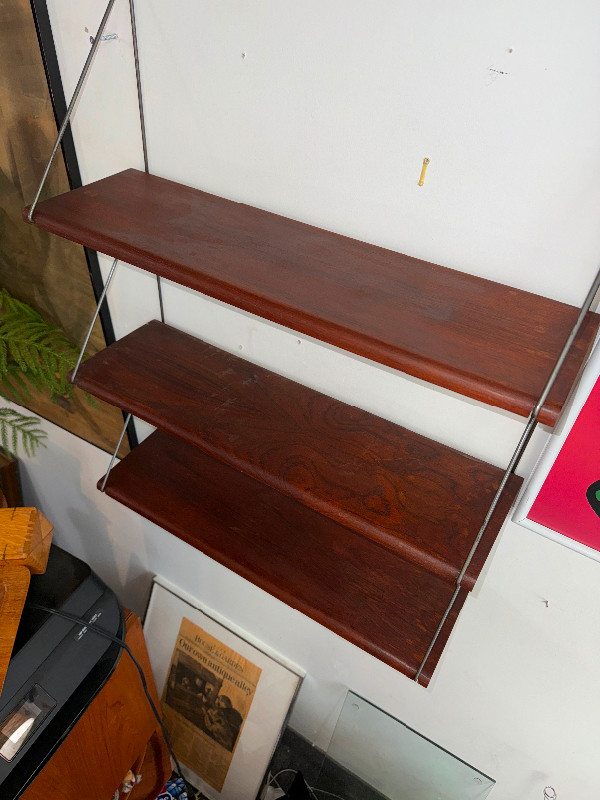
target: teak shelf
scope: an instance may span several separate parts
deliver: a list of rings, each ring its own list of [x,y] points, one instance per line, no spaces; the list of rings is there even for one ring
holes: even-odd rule
[[[527,416],[537,401],[578,314],[574,307],[306,225],[283,217],[131,169],[37,204],[34,221],[39,227],[303,333],[485,403]],[[599,316],[589,314],[539,418],[544,423],[553,426],[597,330]]]
[[[107,494],[155,523],[289,605],[312,618],[408,676],[414,677],[455,588],[453,584],[415,565],[341,525],[208,456],[181,440],[157,430],[111,470],[105,490]],[[456,603],[419,679],[422,685],[428,683],[468,592],[461,589]]]
[[[469,590],[473,587],[522,480],[512,474],[461,583],[452,608],[420,674],[419,670],[456,589],[456,584],[502,478],[504,471],[302,386],[158,322],[150,322],[81,365],[76,382],[87,391],[159,427],[109,473],[105,492],[313,619],[423,684],[429,681]],[[290,328],[485,403],[526,416],[533,410],[579,313],[574,307],[354,240],[134,170],[129,170],[38,204],[33,221],[42,228]],[[595,336],[600,316],[588,313],[540,416],[541,423],[554,424]]]
[[[141,418],[244,473],[374,541],[449,581],[455,581],[466,559],[503,475],[501,470],[364,411],[335,400],[154,320],[84,362],[77,375],[76,384],[95,396]],[[521,482],[514,475],[483,542],[463,581],[471,589]]]

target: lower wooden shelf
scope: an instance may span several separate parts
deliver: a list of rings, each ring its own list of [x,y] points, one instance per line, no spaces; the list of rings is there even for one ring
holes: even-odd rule
[[[75,382],[81,388],[160,428],[125,458],[109,475],[107,493],[265,590],[409,676],[414,678],[454,593],[456,583],[503,475],[501,470],[364,411],[345,404],[250,363],[154,320],[82,363]],[[468,591],[473,588],[522,480],[512,475],[461,583],[461,592],[421,676],[423,684],[429,681]]]
[[[395,553],[212,458],[179,439],[157,430],[110,471],[106,493],[253,583],[413,679],[454,591],[454,584],[408,562]],[[468,591],[463,588],[419,679],[427,686]]]
[[[82,363],[75,382],[87,392],[143,419],[211,456],[280,492],[449,581],[455,581],[467,557],[502,478],[502,470],[358,408],[346,404],[258,366],[157,321],[152,321]],[[520,479],[513,476],[490,522],[487,537],[462,581],[471,590],[519,487]]]
[[[160,428],[125,458],[109,475],[107,493],[265,590],[409,676],[414,677],[440,624],[462,569],[503,475],[501,470],[378,417],[335,400],[154,320],[82,363],[75,382],[83,389]],[[421,676],[423,684],[429,681],[467,592],[473,588],[522,480],[512,475],[461,583],[461,592]]]

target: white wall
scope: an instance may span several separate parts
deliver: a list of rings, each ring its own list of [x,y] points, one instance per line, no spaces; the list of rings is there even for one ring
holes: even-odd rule
[[[600,252],[600,147],[600,51],[597,46],[600,5],[582,0],[566,3],[536,0],[395,2],[235,0],[144,0],[136,5],[151,170],[156,174],[435,262],[578,304],[590,285]],[[58,541],[89,560],[130,606],[142,610],[151,574],[158,572],[306,668],[308,674],[291,723],[319,746],[325,746],[347,686],[498,780],[493,800],[538,800],[549,782],[563,799],[597,796],[600,688],[594,671],[600,657],[600,566],[509,522],[461,616],[429,689],[423,689],[100,494],[94,488],[108,461],[104,453],[51,426],[51,444],[38,458],[26,461],[28,494],[56,524]],[[506,464],[524,426],[521,420],[412,380],[174,286],[164,288],[167,321],[267,367],[500,465]],[[106,30],[119,38],[102,45],[72,126],[85,182],[142,162],[127,2],[118,0]],[[103,10],[101,0],[48,0],[66,92],[71,93]],[[110,309],[119,336],[158,314],[155,281],[138,270],[122,265],[110,294]],[[520,469],[527,474],[548,434],[538,432]],[[424,156],[431,159],[424,188],[416,186]]]

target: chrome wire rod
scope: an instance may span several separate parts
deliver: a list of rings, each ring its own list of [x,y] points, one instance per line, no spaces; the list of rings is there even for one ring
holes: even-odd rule
[[[116,0],[109,0],[108,4],[80,76],[65,116],[60,128],[52,151],[28,214],[28,221],[32,222],[34,212],[38,202],[55,156],[70,120],[73,111],[83,87],[96,52],[100,44],[102,35],[114,4]]]
[[[86,335],[85,339],[81,348],[77,362],[72,374],[71,383],[75,383],[75,379],[80,366],[94,326],[97,319],[108,290],[120,259],[115,258],[113,262],[106,282],[97,304],[96,309]]]
[[[150,172],[148,164],[148,142],[146,136],[146,122],[144,116],[144,100],[142,96],[142,79],[140,71],[140,58],[137,41],[137,28],[135,22],[135,11],[134,0],[129,0],[129,15],[131,18],[131,34],[133,38],[133,59],[135,63],[135,80],[137,88],[138,98],[138,106],[140,113],[140,127],[142,134],[142,149],[144,153],[144,172]],[[160,309],[160,318],[161,322],[165,322],[165,310],[163,302],[162,289],[162,283],[159,274],[156,277],[156,287],[158,291],[158,302]]]
[[[128,413],[125,420],[121,433],[114,452],[113,453],[108,469],[105,475],[102,483],[100,487],[100,491],[104,492],[107,481],[115,461],[127,428],[132,417],[132,413]]]
[[[589,310],[600,287],[600,267],[588,292],[572,329],[556,361],[538,401],[529,416],[525,428],[515,449],[481,527],[458,576],[456,580],[456,587],[448,605],[415,676],[414,681],[418,682],[420,676],[453,607],[461,587],[461,583],[472,560],[510,477],[518,465],[532,436],[538,421],[538,416],[552,388],[568,354],[575,338]]]
[[[149,173],[149,166],[147,141],[141,79],[136,21],[135,14],[134,0],[129,0],[130,15],[131,23],[136,80],[141,133],[144,164],[145,173]],[[165,322],[164,308],[161,277],[157,275],[156,278],[161,321]]]
[[[129,0],[129,4],[133,45],[136,80],[137,91],[141,133],[145,173],[149,173],[149,168],[147,144],[143,103],[139,57],[137,34],[135,15],[134,0]]]
[[[157,285],[159,302],[161,321],[163,324],[165,321],[164,308],[163,299],[161,279],[160,276],[157,276]]]

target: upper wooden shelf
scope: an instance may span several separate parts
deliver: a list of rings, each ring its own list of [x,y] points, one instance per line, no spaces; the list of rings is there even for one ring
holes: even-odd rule
[[[82,363],[75,381],[80,388],[141,418],[244,473],[395,552],[403,558],[451,582],[455,581],[478,533],[502,477],[500,469],[278,375],[154,320]],[[466,588],[472,588],[522,481],[512,475],[463,582]]]
[[[579,312],[574,307],[355,240],[134,170],[126,171],[38,204],[34,217],[35,225],[272,321],[461,394],[527,417],[534,406]],[[546,424],[554,424],[594,336],[600,317],[589,313],[539,419]]]

